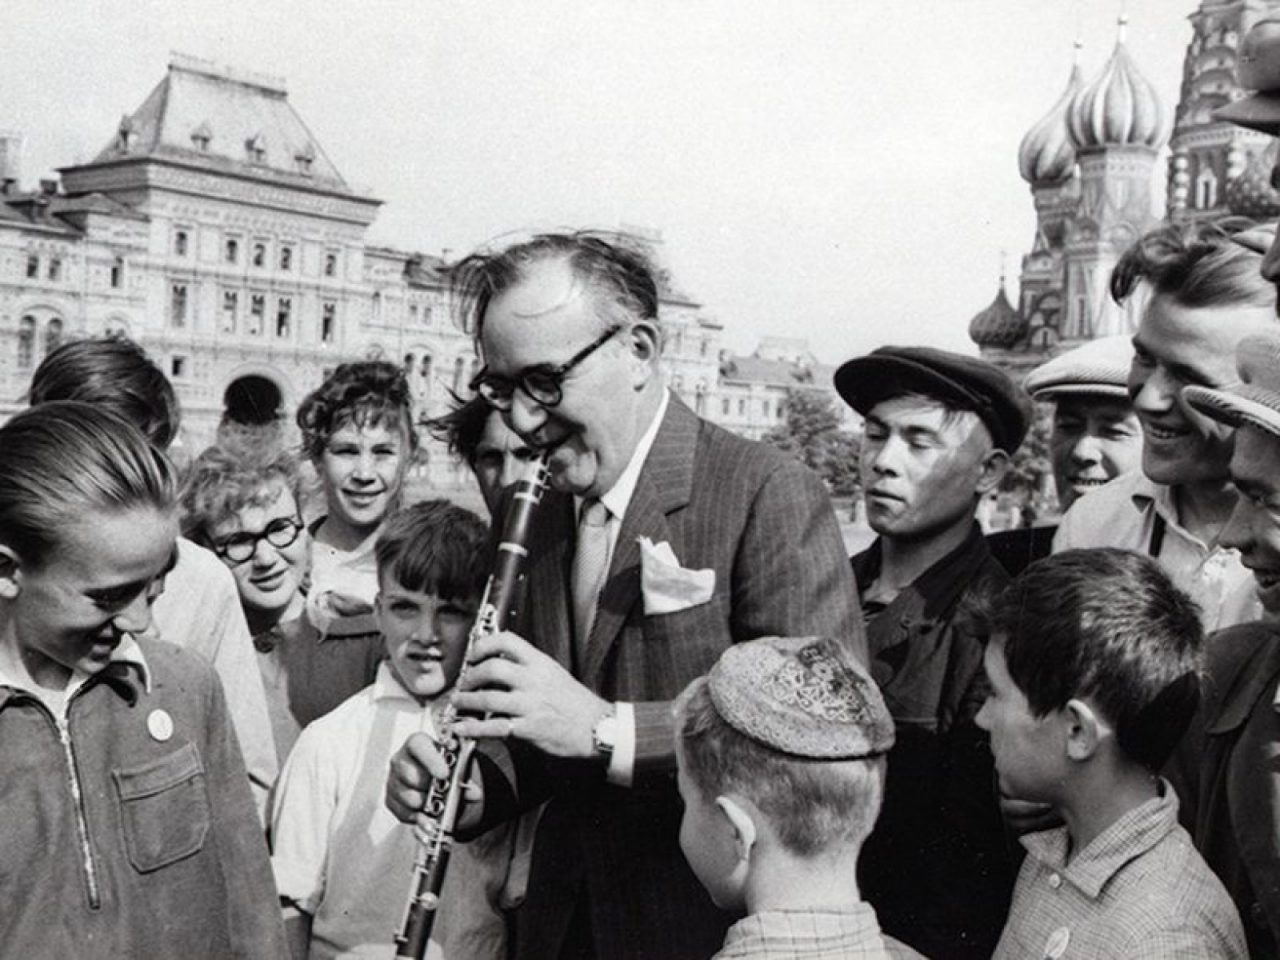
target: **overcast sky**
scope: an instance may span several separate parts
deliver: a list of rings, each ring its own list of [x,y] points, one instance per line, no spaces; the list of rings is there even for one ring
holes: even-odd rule
[[[819,358],[832,363],[885,343],[925,343],[971,351],[966,324],[995,294],[1003,249],[1008,252],[1011,294],[1035,225],[1029,190],[1016,171],[1018,142],[1062,92],[1079,32],[1086,80],[1097,73],[1116,44],[1116,15],[1128,7],[1128,47],[1173,111],[1195,0],[657,0],[506,3],[416,0],[3,0],[5,39],[0,45],[0,125],[26,134],[23,180],[28,185],[58,166],[90,160],[163,76],[172,50],[285,78],[293,104],[347,180],[386,202],[369,236],[371,242],[456,255],[500,234],[529,227],[638,225],[662,231],[664,258],[683,288],[725,325],[728,346],[746,353],[765,335],[806,336]]]

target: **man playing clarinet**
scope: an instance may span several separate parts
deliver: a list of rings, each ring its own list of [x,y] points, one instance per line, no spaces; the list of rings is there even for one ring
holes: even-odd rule
[[[731,644],[766,635],[830,636],[861,662],[866,654],[855,589],[827,493],[812,472],[782,453],[732,435],[697,416],[662,384],[658,285],[644,256],[617,239],[592,234],[548,234],[459,263],[454,275],[485,365],[472,386],[532,448],[548,452],[552,485],[530,529],[526,603],[515,630],[480,640],[455,700],[458,710],[491,717],[459,721],[456,733],[483,739],[476,764],[481,796],[462,817],[474,833],[547,801],[536,831],[524,900],[515,913],[516,958],[683,958],[715,953],[732,918],[716,909],[682,859],[678,843],[681,810],[676,789],[671,700]],[[414,737],[392,762],[387,803],[402,820],[415,817],[431,776],[447,772],[429,737]]]

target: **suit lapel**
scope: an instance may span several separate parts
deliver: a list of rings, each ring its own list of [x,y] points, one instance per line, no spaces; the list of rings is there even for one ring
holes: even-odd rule
[[[587,656],[581,678],[592,689],[599,689],[604,665],[629,616],[641,599],[640,537],[649,537],[655,544],[672,539],[667,517],[688,504],[692,491],[694,456],[699,424],[699,417],[673,394],[662,423],[640,473],[634,493],[622,520],[609,571],[601,596],[588,645]],[[678,559],[683,544],[672,543]]]

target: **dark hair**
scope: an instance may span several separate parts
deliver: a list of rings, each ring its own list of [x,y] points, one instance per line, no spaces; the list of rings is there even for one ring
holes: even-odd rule
[[[479,447],[490,416],[496,412],[480,395],[465,401],[453,394],[453,408],[445,414],[425,421],[426,428],[434,439],[447,443],[449,452],[459,457],[471,466],[475,465]]]
[[[1110,548],[1065,551],[1031,564],[993,603],[986,625],[992,635],[1002,634],[1008,673],[1037,717],[1062,708],[1072,698],[1088,699],[1115,727],[1118,746],[1132,760],[1155,772],[1161,768],[1182,736],[1198,705],[1203,632],[1198,606],[1171,581],[1157,562],[1139,553]]]
[[[173,509],[176,497],[176,473],[167,458],[130,423],[107,408],[72,401],[51,401],[17,414],[0,429],[0,449],[3,453],[3,467],[0,471],[0,540],[33,566],[40,567],[58,546],[60,529],[70,522],[91,523],[95,514],[119,512],[146,505],[162,512]]]
[[[853,760],[804,759],[777,752],[733,729],[717,712],[705,677],[697,678],[683,691],[674,706],[682,769],[690,780],[707,799],[733,792],[748,799],[766,816],[783,846],[798,856],[811,857],[827,852],[835,844],[861,843],[869,835],[881,808],[885,771],[884,756]]]
[[[1185,307],[1194,308],[1228,305],[1272,306],[1275,302],[1275,287],[1260,274],[1262,256],[1253,249],[1235,241],[1234,237],[1256,227],[1253,221],[1239,216],[1213,221],[1163,225],[1148,232],[1127,249],[1114,267],[1110,280],[1110,293],[1117,303],[1123,302],[1143,280],[1150,282],[1153,294],[1164,296]]]
[[[474,513],[456,506],[447,500],[438,499],[416,503],[389,516],[375,543],[375,554],[379,578],[390,577],[406,589],[434,594],[443,599],[477,599],[482,592],[488,575],[487,526]]]
[[[451,268],[451,289],[459,309],[462,328],[479,340],[482,333],[484,315],[491,301],[526,277],[530,267],[547,260],[564,259],[578,278],[602,295],[601,302],[621,309],[633,319],[643,319],[656,322],[658,317],[659,291],[654,269],[637,239],[624,234],[595,231],[581,231],[570,233],[545,233],[497,252],[479,252],[466,258]],[[601,316],[602,323],[617,322],[613,316]]]
[[[216,445],[205,449],[193,463],[182,487],[182,526],[185,536],[211,547],[210,528],[249,505],[262,506],[274,500],[283,488],[290,491],[301,509],[301,481],[296,457],[280,449],[256,444],[247,444],[242,447],[230,445]]]
[[[403,427],[407,434],[410,452],[417,447],[417,435],[413,424],[411,392],[402,369],[386,361],[359,361],[340,365],[317,389],[307,395],[298,408],[296,419],[301,430],[304,455],[313,461],[319,459],[331,434],[351,423],[359,427],[382,425],[395,428]]]
[[[34,406],[52,401],[73,400],[105,407],[131,423],[161,450],[167,449],[177,435],[180,422],[179,406],[172,384],[139,344],[122,336],[70,340],[49,353],[34,373],[28,393],[29,403]]]

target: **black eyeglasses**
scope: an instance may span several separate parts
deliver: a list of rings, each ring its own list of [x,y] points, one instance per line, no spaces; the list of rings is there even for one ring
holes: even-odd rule
[[[304,526],[300,519],[284,517],[272,520],[260,533],[242,532],[230,535],[213,545],[214,553],[236,565],[246,562],[254,556],[259,542],[265,540],[274,547],[283,548],[290,546],[295,542]]]
[[[525,368],[513,378],[489,373],[485,368],[470,382],[470,390],[478,393],[494,408],[500,411],[508,411],[513,407],[514,391],[518,388],[537,403],[545,407],[556,407],[563,399],[563,382],[568,373],[585,360],[623,328],[622,324],[611,327],[595,340],[564,363],[554,366],[541,364]]]

